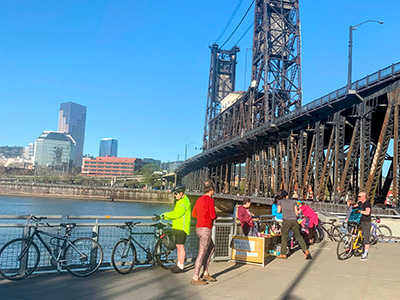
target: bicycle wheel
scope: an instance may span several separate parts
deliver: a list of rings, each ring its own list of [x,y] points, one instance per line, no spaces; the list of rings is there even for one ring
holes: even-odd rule
[[[378,225],[378,227],[376,229],[376,237],[377,235],[378,242],[386,243],[390,241],[392,237],[392,232],[390,228],[388,226],[384,225]]]
[[[85,237],[75,240],[67,246],[65,253],[65,260],[64,264],[68,272],[76,276],[82,277],[91,275],[93,273],[99,268],[103,260],[103,251],[99,243],[93,239]]]
[[[160,239],[156,244],[155,249],[155,257],[158,264],[162,267],[166,269],[168,269],[175,265],[177,261],[177,250],[169,250]]]
[[[136,261],[136,250],[133,244],[126,239],[124,239],[117,242],[113,248],[111,255],[111,259],[113,267],[118,273],[123,274],[127,274],[132,271]]]
[[[352,248],[353,244],[353,239],[352,235],[347,234],[343,236],[338,243],[337,248],[337,256],[339,260],[344,260],[350,258],[352,254],[353,250]]]
[[[4,277],[10,280],[21,280],[27,277],[37,268],[40,258],[40,252],[37,245],[33,241],[27,250],[26,248],[29,242],[29,239],[23,238],[18,238],[10,241],[3,246],[0,251],[0,274]],[[22,253],[26,253],[25,254],[21,256]]]
[[[343,234],[341,230],[341,226],[340,225],[336,225],[331,227],[330,236],[333,241],[338,242],[341,238]]]
[[[323,239],[324,241],[324,234],[325,234],[323,229],[322,229],[321,225],[318,225],[315,227],[314,236],[315,243],[320,243]]]

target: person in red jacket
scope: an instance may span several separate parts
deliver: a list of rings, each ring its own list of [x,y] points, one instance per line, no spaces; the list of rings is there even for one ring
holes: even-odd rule
[[[206,181],[204,185],[204,195],[197,200],[192,212],[192,216],[197,219],[196,229],[196,233],[199,238],[199,249],[197,258],[195,264],[195,271],[190,284],[197,285],[204,285],[209,283],[207,282],[214,282],[217,280],[209,275],[208,269],[212,254],[214,253],[215,247],[211,237],[212,235],[212,230],[213,222],[217,217],[215,212],[214,201],[211,197],[214,193],[214,183],[211,181]],[[202,266],[203,268],[203,274],[200,279],[200,271]]]

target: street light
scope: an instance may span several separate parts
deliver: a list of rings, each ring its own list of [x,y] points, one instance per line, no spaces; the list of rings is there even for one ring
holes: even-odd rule
[[[348,63],[348,75],[347,90],[348,92],[351,88],[352,72],[352,55],[353,37],[353,30],[354,30],[358,29],[356,28],[366,23],[371,22],[377,23],[379,24],[383,24],[383,21],[371,20],[367,20],[363,22],[354,26],[349,26],[349,44]]]
[[[193,144],[195,144],[195,142],[192,142],[185,145],[185,162],[187,158],[187,146]]]

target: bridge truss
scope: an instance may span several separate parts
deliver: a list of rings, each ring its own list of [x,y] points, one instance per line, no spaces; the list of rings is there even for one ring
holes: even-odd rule
[[[399,146],[400,64],[393,65],[353,83],[349,92],[345,87],[301,107],[300,44],[298,1],[258,0],[255,7],[252,82],[248,90],[240,95],[235,103],[207,120],[208,136],[204,152],[186,161],[176,172],[191,191],[201,191],[204,180],[211,179],[216,183],[216,193],[252,195],[273,197],[279,189],[286,189],[290,194],[297,193],[300,198],[308,199],[310,189],[318,200],[323,201],[342,198],[349,194],[353,195],[362,190],[367,192],[369,200],[382,202],[391,186],[396,200],[400,189],[399,172]],[[383,169],[385,160],[391,165]]]

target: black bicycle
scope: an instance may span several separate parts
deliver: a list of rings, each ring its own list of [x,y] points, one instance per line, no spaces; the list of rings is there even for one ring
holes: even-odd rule
[[[127,274],[132,271],[137,261],[137,253],[135,245],[142,249],[146,254],[147,262],[153,265],[157,262],[162,267],[168,269],[175,265],[177,260],[177,250],[170,250],[163,241],[164,234],[163,229],[168,226],[160,222],[149,225],[155,229],[151,232],[134,232],[134,228],[141,222],[125,222],[125,226],[119,226],[119,228],[128,229],[128,238],[123,238],[114,245],[111,256],[112,265],[117,272],[121,274]],[[154,247],[151,249],[144,246],[134,237],[136,235],[154,235],[153,243]]]
[[[40,251],[34,240],[35,236],[50,255],[50,264],[60,272],[64,266],[68,272],[78,277],[88,276],[94,273],[100,266],[103,260],[103,251],[99,243],[94,239],[85,237],[79,238],[70,242],[71,231],[77,225],[74,223],[64,223],[59,225],[57,234],[46,232],[39,229],[39,227],[54,227],[46,223],[38,223],[42,220],[47,219],[46,217],[38,217],[31,215],[26,222],[32,224],[33,231],[28,238],[18,238],[10,241],[3,246],[0,250],[0,274],[4,277],[10,280],[21,280],[32,274],[38,266],[40,259]],[[61,226],[65,228],[65,232],[64,237],[60,235]],[[49,243],[44,240],[43,236],[51,237]]]
[[[320,242],[323,240],[324,236],[324,231],[328,236],[331,241],[338,242],[344,234],[342,233],[340,225],[336,224],[337,220],[336,219],[332,219],[331,218],[329,222],[325,222],[318,219],[319,222],[316,228],[317,234],[316,242]]]

